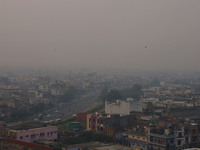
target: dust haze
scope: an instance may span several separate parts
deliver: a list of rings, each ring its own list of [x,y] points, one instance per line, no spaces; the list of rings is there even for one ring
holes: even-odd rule
[[[199,70],[200,68],[200,10],[199,8],[200,4],[200,0],[167,0],[163,1],[159,0],[87,0],[34,0],[30,1],[24,0],[11,1],[5,0],[0,0],[0,67],[13,67],[17,68],[24,67],[34,67],[71,68],[75,67],[98,68],[106,68],[156,70]]]

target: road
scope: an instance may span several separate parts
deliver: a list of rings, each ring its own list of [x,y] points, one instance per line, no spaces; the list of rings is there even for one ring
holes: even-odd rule
[[[98,96],[100,91],[92,91],[88,93],[86,94],[88,95],[83,95],[82,97],[78,99],[74,99],[73,101],[66,103],[58,103],[53,109],[49,110],[46,111],[42,113],[42,117],[41,117],[40,121],[51,121],[51,122],[56,120],[64,120],[69,117],[73,115],[73,114],[77,114],[78,112],[82,112],[96,105],[100,104],[100,102],[98,100]],[[38,114],[30,118],[36,119],[38,115]]]

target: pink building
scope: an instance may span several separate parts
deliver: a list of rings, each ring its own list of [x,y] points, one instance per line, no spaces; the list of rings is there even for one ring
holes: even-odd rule
[[[56,141],[57,139],[57,127],[53,126],[47,126],[49,127],[44,127],[31,129],[27,130],[11,130],[8,132],[8,136],[16,140],[22,141],[30,143],[35,142],[33,141],[43,140]]]

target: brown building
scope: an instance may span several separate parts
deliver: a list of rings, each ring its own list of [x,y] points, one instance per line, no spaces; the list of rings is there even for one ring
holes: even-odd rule
[[[105,134],[110,137],[114,137],[115,133],[115,131],[114,127],[105,127],[104,130],[104,134]]]
[[[86,121],[87,119],[87,115],[90,113],[84,112],[79,112],[81,113],[77,113],[76,118],[77,121]]]
[[[105,116],[102,114],[88,114],[87,117],[87,129],[88,131],[99,132],[103,132],[104,130],[104,124]]]

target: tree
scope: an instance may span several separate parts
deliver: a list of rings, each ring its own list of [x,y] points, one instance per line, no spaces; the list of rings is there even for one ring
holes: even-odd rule
[[[16,109],[12,110],[12,111],[10,115],[11,120],[16,120],[29,116],[30,114],[27,110],[23,108],[24,109]]]
[[[133,98],[139,99],[141,97],[142,93],[142,86],[138,84],[134,84],[131,89],[131,95],[129,95]]]
[[[108,92],[108,88],[106,87],[101,90],[101,95],[98,97],[102,100],[105,100],[107,96]]]
[[[131,88],[128,88],[124,89],[121,91],[123,99],[130,98],[139,99],[141,97],[142,93],[142,86],[138,84],[134,84]]]
[[[73,137],[66,137],[63,139],[63,143],[68,144],[76,144],[80,143],[93,142],[97,141],[102,142],[108,143],[112,142],[112,139],[109,137],[103,134],[99,133],[94,133],[90,131],[86,131],[88,132],[84,132],[77,136]]]
[[[110,100],[108,101],[112,100],[115,100],[123,98],[122,97],[122,96],[119,90],[115,89],[111,89],[113,90],[109,90],[111,91],[107,93],[109,94],[106,95],[106,100]]]

